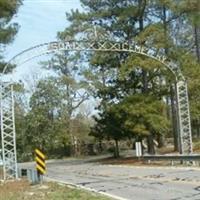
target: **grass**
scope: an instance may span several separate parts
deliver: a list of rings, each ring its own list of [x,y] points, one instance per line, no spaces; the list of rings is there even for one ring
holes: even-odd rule
[[[31,186],[27,181],[23,180],[21,181],[11,182],[5,183],[1,183],[0,188],[0,200],[80,200],[78,199],[85,200],[108,200],[111,198],[107,198],[103,196],[98,195],[94,193],[89,193],[89,192],[77,189],[70,188],[64,185],[60,185],[56,183],[49,182],[42,185],[33,185]]]
[[[194,140],[193,138],[193,149],[195,153],[200,153],[200,139],[199,138],[195,138]]]

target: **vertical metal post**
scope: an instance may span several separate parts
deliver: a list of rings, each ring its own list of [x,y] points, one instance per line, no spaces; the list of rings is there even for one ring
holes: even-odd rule
[[[17,157],[16,142],[16,134],[15,119],[15,105],[14,96],[13,87],[13,83],[11,86],[12,103],[12,116],[13,132],[13,145],[14,143],[13,149],[14,159],[14,163],[13,163],[14,165],[15,173],[14,175],[17,180],[18,178],[18,172],[17,161]]]
[[[175,97],[176,113],[176,120],[177,132],[178,148],[179,153],[181,154],[183,153],[182,150],[183,150],[182,148],[182,144],[183,142],[182,141],[180,129],[180,120],[179,116],[180,116],[179,110],[178,91],[177,83],[175,83],[175,89],[174,87],[175,93]]]
[[[177,98],[178,113],[179,129],[180,153],[183,154],[191,154],[193,150],[192,147],[192,141],[191,124],[189,108],[189,102],[188,98],[187,83],[183,80],[181,80],[176,83]]]
[[[16,143],[15,121],[14,114],[14,105],[13,88],[12,84],[8,82],[1,82],[1,105],[0,103],[1,109],[1,133],[2,145],[3,165],[3,176],[4,180],[13,179],[17,179],[18,177],[17,164]]]
[[[6,175],[5,171],[6,173],[5,158],[5,152],[4,148],[5,149],[4,145],[4,141],[3,126],[3,114],[2,116],[3,110],[3,106],[2,108],[3,104],[3,96],[2,98],[3,94],[2,95],[3,86],[1,82],[1,98],[0,105],[0,109],[1,115],[0,113],[1,117],[1,135],[2,149],[2,153],[3,167],[3,180],[6,180]]]

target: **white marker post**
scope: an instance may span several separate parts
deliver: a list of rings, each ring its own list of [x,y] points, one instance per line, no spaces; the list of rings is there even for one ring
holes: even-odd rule
[[[141,157],[142,155],[142,149],[141,142],[137,142],[135,143],[136,151],[136,157]]]

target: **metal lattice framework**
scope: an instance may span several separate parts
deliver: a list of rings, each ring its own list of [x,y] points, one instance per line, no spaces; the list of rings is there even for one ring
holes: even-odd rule
[[[192,153],[192,140],[191,127],[190,116],[189,105],[188,96],[187,85],[185,81],[181,80],[179,80],[176,84],[176,88],[178,112],[179,131],[179,138],[180,152],[181,154]]]
[[[184,77],[181,72],[179,67],[175,63],[171,61],[166,58],[161,49],[159,53],[159,51],[153,47],[149,48],[142,46],[137,45],[137,43],[133,42],[124,42],[122,43],[113,41],[93,40],[84,40],[80,41],[74,40],[67,41],[58,41],[47,43],[41,44],[28,49],[13,57],[5,67],[2,73],[6,73],[9,67],[9,64],[13,64],[17,66],[24,64],[30,60],[45,54],[55,53],[59,51],[88,51],[111,52],[126,52],[133,53],[146,56],[158,61],[164,65],[167,69],[171,71],[175,78],[176,82],[176,92],[177,96],[176,100],[178,111],[179,132],[180,154],[188,154],[192,153],[192,144],[191,129],[188,96],[187,88],[187,84]],[[15,132],[10,133],[14,135],[10,138],[13,138],[12,144],[15,145]],[[9,122],[14,128],[14,117]],[[2,136],[4,142],[7,142],[7,139],[3,133]],[[5,122],[4,120],[1,121],[2,129],[5,125]],[[2,109],[1,115],[5,116],[4,110],[6,112],[6,110]],[[10,166],[6,165],[5,170],[7,172]],[[3,109],[5,105],[3,100],[1,106]],[[4,145],[4,152],[8,151],[7,150]]]
[[[4,180],[8,180],[10,179],[17,178],[17,167],[16,148],[15,129],[14,108],[13,88],[12,84],[8,82],[3,82],[5,83],[1,83],[1,132],[2,146],[3,168],[4,172],[3,175]]]

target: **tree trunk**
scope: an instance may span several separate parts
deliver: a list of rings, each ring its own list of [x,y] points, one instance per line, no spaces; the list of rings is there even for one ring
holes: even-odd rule
[[[158,148],[161,148],[165,146],[165,139],[164,135],[158,135]]]
[[[200,132],[199,119],[197,119],[197,138],[200,138]]]
[[[119,158],[119,148],[118,141],[119,140],[115,139],[115,149],[114,156],[115,158]]]
[[[151,154],[155,154],[155,148],[153,139],[154,139],[152,134],[150,134],[147,139],[148,147],[148,153]]]
[[[198,122],[197,127],[197,137],[200,138],[200,127]]]
[[[99,139],[99,152],[102,153],[103,149],[102,145],[102,141],[103,140]]]

